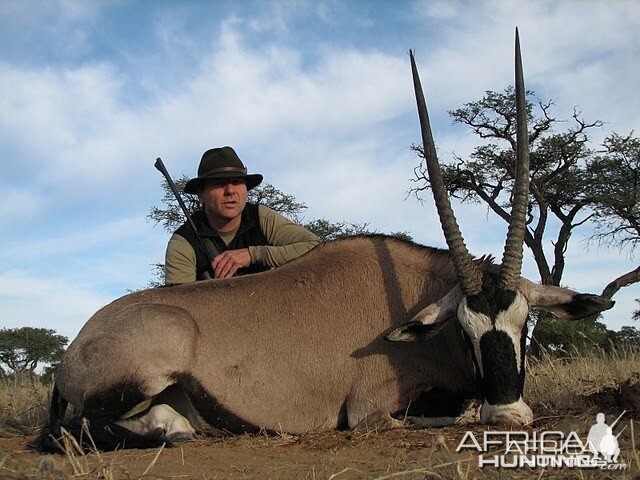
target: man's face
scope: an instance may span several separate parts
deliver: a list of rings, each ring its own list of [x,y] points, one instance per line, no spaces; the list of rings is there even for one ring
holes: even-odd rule
[[[244,179],[240,178],[229,178],[227,179],[221,179],[211,180],[206,183],[199,195],[199,199],[205,210],[207,216],[212,216],[223,221],[228,221],[240,216],[245,206],[247,198],[247,189]]]

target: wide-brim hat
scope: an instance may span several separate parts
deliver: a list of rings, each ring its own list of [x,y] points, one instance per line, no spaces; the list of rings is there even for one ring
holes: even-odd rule
[[[197,177],[190,180],[184,185],[184,192],[190,194],[198,194],[203,184],[210,179],[235,178],[240,178],[244,179],[247,189],[250,190],[258,185],[262,182],[263,178],[262,174],[248,174],[245,166],[236,153],[229,145],[224,147],[207,150],[203,155],[198,168]]]

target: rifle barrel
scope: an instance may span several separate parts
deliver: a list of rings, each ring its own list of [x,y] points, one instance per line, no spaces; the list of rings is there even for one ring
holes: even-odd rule
[[[182,198],[164,165],[161,158],[157,157],[155,164],[155,168],[161,172],[167,181],[177,201],[197,239],[202,249],[205,253],[210,265],[213,260],[200,235]],[[205,272],[205,278],[212,278],[208,272]]]
[[[621,418],[626,412],[626,410],[624,410],[610,426],[612,429],[613,431],[613,429],[618,422]]]

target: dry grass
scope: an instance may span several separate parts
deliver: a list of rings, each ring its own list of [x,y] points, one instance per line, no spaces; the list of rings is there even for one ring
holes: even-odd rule
[[[245,436],[213,440],[168,450],[127,451],[84,454],[71,437],[64,435],[62,444],[65,454],[61,456],[39,456],[22,452],[24,456],[0,454],[0,479],[18,480],[47,479],[109,480],[119,478],[188,478],[192,475],[166,474],[185,464],[185,456],[202,455],[194,464],[203,463],[212,456],[219,462],[228,454],[237,455],[230,469],[214,475],[199,474],[197,478],[333,478],[337,480],[361,478],[398,479],[422,478],[466,479],[479,478],[554,478],[573,479],[618,478],[628,480],[640,478],[640,394],[640,350],[626,350],[615,353],[595,352],[558,358],[545,355],[541,360],[529,360],[525,397],[536,414],[534,429],[586,432],[597,411],[604,411],[609,418],[627,410],[624,421],[627,427],[621,438],[624,460],[629,467],[624,471],[518,469],[508,471],[477,467],[475,455],[454,452],[466,428],[450,428],[425,431],[370,432],[364,437],[358,432],[343,432],[295,437],[285,434],[275,437]],[[0,438],[33,433],[46,418],[50,388],[31,378],[0,380]],[[282,458],[291,463],[276,467],[255,462],[263,456]],[[478,436],[488,427],[471,426]],[[339,458],[344,458],[327,471],[327,464]],[[306,461],[309,474],[300,475],[302,466]],[[377,469],[376,473],[366,472],[368,467]],[[241,462],[251,457],[250,464]]]
[[[29,375],[17,375],[12,377],[0,379],[0,438],[4,438],[32,433],[42,425],[48,416],[48,408],[50,397],[51,385],[44,385],[37,377]]]
[[[597,350],[582,354],[577,352],[563,357],[553,357],[545,353],[541,359],[529,359],[524,397],[538,417],[546,417],[580,415],[593,412],[584,407],[608,407],[612,410],[633,402],[633,398],[627,398],[625,386],[640,384],[640,350],[629,348],[612,352]],[[640,415],[640,408],[636,408],[636,415]],[[607,392],[611,393],[607,399]]]

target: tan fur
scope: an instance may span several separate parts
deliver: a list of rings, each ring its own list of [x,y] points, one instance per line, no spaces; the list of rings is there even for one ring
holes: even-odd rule
[[[457,282],[448,252],[416,246],[393,238],[377,236],[349,239],[325,244],[283,267],[257,275],[147,290],[130,294],[104,307],[91,318],[72,343],[62,361],[57,380],[61,395],[82,411],[83,402],[123,381],[140,381],[148,397],[154,396],[171,383],[172,373],[190,373],[227,409],[246,421],[263,428],[296,433],[319,428],[335,428],[341,411],[345,405],[350,427],[375,414],[402,411],[419,392],[432,387],[443,387],[460,392],[474,387],[473,365],[456,322],[451,321],[437,338],[416,345],[385,342],[382,335],[412,318],[421,309],[445,295]]]

